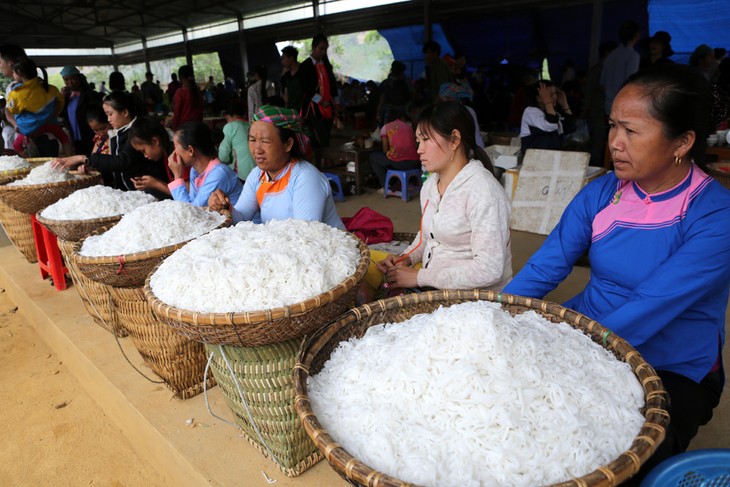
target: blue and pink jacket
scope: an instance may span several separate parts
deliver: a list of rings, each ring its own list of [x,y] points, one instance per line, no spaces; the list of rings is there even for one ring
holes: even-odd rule
[[[725,317],[730,286],[730,192],[693,164],[687,177],[674,188],[652,195],[645,194],[636,183],[620,180],[612,173],[589,184],[570,203],[557,226],[519,274],[503,290],[508,293],[541,298],[555,287],[571,272],[574,262],[588,250],[592,267],[590,279],[585,290],[563,304],[594,319],[631,343],[655,369],[675,372],[698,382],[707,374],[721,366],[721,351],[725,336]]]
[[[217,159],[213,159],[209,163],[206,169],[202,174],[198,174],[194,168],[190,168],[190,184],[189,191],[183,178],[176,179],[168,184],[174,200],[190,203],[196,206],[207,206],[209,197],[216,189],[220,189],[229,197],[231,204],[235,205],[244,187],[236,175],[227,165],[223,164]]]

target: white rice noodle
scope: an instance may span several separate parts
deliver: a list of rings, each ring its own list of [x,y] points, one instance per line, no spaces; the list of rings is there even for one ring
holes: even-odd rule
[[[153,196],[141,191],[123,191],[100,185],[97,185],[75,191],[70,195],[49,206],[40,213],[42,217],[54,220],[85,220],[122,215],[127,213],[140,206],[157,201]]]
[[[284,220],[258,225],[244,221],[233,227],[217,230],[190,243],[167,258],[151,278],[151,287],[157,298],[170,305],[193,311],[213,313],[255,311],[291,305],[314,297],[331,289],[355,272],[360,257],[356,239],[324,223],[296,220]]]
[[[110,230],[100,235],[91,236],[84,240],[79,253],[86,256],[116,256],[157,249],[189,240],[211,231],[225,221],[224,215],[185,203],[171,200],[167,200],[141,206],[129,212]]]
[[[43,184],[54,183],[61,182],[77,178],[77,176],[71,175],[63,169],[55,169],[51,167],[51,160],[42,165],[34,168],[33,168],[25,178],[16,180],[6,185],[9,186],[19,186]]]
[[[341,343],[319,374],[308,379],[308,392],[316,415],[329,434],[356,458],[378,470],[405,481],[431,486],[546,485],[582,476],[615,459],[629,447],[642,426],[643,391],[628,365],[565,323],[552,324],[532,310],[513,318],[494,303],[472,302],[439,309],[431,314],[417,315],[402,323],[372,326],[362,338]]]
[[[16,170],[30,168],[32,165],[23,158],[16,155],[14,156],[0,156],[0,172]]]

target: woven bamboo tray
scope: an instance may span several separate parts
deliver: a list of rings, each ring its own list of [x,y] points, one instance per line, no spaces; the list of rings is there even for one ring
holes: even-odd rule
[[[0,200],[0,222],[6,234],[13,244],[21,253],[29,263],[37,263],[37,255],[31,221],[29,215],[14,210]],[[29,173],[29,169],[20,169],[22,170],[6,171],[0,172],[0,185],[9,183]]]
[[[202,313],[176,308],[161,301],[152,292],[149,277],[145,285],[145,293],[152,308],[159,317],[183,335],[195,340],[208,344],[232,345],[249,347],[270,344],[303,336],[321,327],[350,307],[354,300],[354,295],[368,268],[369,262],[369,251],[367,246],[358,239],[360,258],[355,273],[327,292],[310,299],[289,306],[259,311],[232,313]]]
[[[146,301],[142,287],[114,287],[108,286],[119,322],[128,333],[147,366],[157,374],[173,392],[175,397],[186,399],[194,396],[203,391],[203,383],[205,368],[207,361],[203,345],[183,337],[156,318]],[[207,388],[216,384],[212,378],[207,381]]]
[[[73,252],[74,242],[58,239],[58,245],[66,263],[66,266],[72,279],[74,286],[78,293],[84,306],[89,313],[96,324],[111,333],[119,337],[123,337],[127,336],[127,332],[118,321],[116,313],[110,293],[106,286],[89,279],[79,272],[76,264],[73,258]]]
[[[185,245],[190,240],[153,250],[117,256],[84,256],[79,254],[79,250],[83,244],[83,240],[74,244],[73,253],[73,258],[80,272],[87,278],[105,285],[117,287],[143,287],[148,276],[161,261],[178,249]],[[102,234],[109,230],[114,225],[109,225],[98,228],[86,237]],[[227,220],[217,228],[229,225],[231,220]]]
[[[45,226],[60,239],[73,242],[79,241],[100,228],[105,227],[110,227],[117,223],[122,217],[122,214],[108,217],[82,220],[55,220],[42,217],[42,211],[36,217],[39,223]]]
[[[663,440],[669,419],[666,395],[660,380],[653,368],[627,342],[596,322],[576,312],[556,304],[534,299],[480,290],[466,291],[444,290],[405,295],[375,302],[351,310],[326,327],[314,333],[301,349],[294,374],[296,393],[295,406],[305,429],[333,468],[344,478],[354,485],[377,487],[401,487],[412,485],[375,470],[353,457],[324,430],[311,406],[307,391],[307,377],[319,372],[330,355],[340,342],[353,337],[361,337],[370,326],[390,322],[401,322],[419,313],[430,313],[440,306],[478,300],[500,302],[510,313],[517,314],[532,309],[554,322],[566,322],[612,352],[618,359],[628,363],[644,389],[646,403],[643,412],[646,421],[629,449],[612,462],[580,478],[559,484],[563,487],[614,486],[634,475]]]
[[[271,458],[283,473],[290,477],[297,476],[322,459],[322,455],[304,430],[293,406],[295,395],[292,372],[301,341],[295,339],[256,347],[246,347],[206,345],[206,353],[213,353],[211,369],[225,399],[246,439],[265,456]],[[222,355],[226,354],[230,369]],[[246,413],[246,405],[251,414]]]
[[[4,185],[0,186],[0,199],[12,208],[23,213],[30,214],[35,214],[50,205],[67,196],[77,190],[98,184],[103,184],[103,179],[99,172],[90,171],[86,173],[77,175],[80,176],[71,180],[54,183],[20,186],[10,186]]]
[[[728,189],[730,189],[730,172],[726,172],[715,168],[715,164],[719,165],[721,164],[726,165],[730,164],[726,161],[724,162],[716,163],[707,165],[703,168],[707,173],[709,175],[716,179],[723,186]]]

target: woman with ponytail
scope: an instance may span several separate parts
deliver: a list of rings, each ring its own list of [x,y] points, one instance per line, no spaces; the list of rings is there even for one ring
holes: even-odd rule
[[[18,83],[8,94],[7,109],[14,117],[16,129],[19,133],[12,146],[19,154],[29,156],[25,150],[30,144],[30,139],[45,134],[49,134],[56,138],[62,146],[61,152],[68,154],[72,152],[70,139],[57,122],[58,115],[62,112],[64,105],[64,97],[56,87],[48,84],[46,69],[40,68],[44,78],[38,78],[38,69],[31,59],[26,58],[14,64],[12,68],[14,80]]]
[[[175,93],[173,104],[174,108],[173,117],[171,123],[171,128],[174,132],[184,123],[190,121],[195,121],[202,122],[203,118],[203,96],[195,80],[194,72],[192,67],[188,65],[182,65],[178,71],[178,76],[182,85]]]
[[[476,145],[473,117],[460,102],[448,101],[432,105],[423,110],[418,119],[416,135],[421,163],[431,174],[423,185],[420,195],[422,213],[421,228],[412,244],[400,255],[373,255],[371,260],[377,262],[369,271],[365,279],[367,286],[362,288],[357,300],[366,301],[383,281],[384,276],[387,287],[394,288],[428,287],[442,289],[468,289],[477,288],[500,290],[512,277],[509,222],[511,207],[505,191],[493,175],[493,169],[485,152]]]

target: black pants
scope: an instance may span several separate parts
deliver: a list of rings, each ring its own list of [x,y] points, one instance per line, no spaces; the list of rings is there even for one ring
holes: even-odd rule
[[[384,152],[380,151],[370,153],[369,157],[369,161],[374,172],[378,179],[381,187],[385,187],[385,180],[388,169],[405,170],[418,169],[422,166],[420,160],[392,161],[388,158]]]
[[[649,458],[637,474],[622,485],[629,486],[638,486],[643,478],[657,465],[670,457],[685,451],[698,431],[699,427],[708,423],[712,419],[713,410],[719,403],[724,381],[724,376],[722,368],[708,374],[699,384],[681,375],[666,371],[656,371],[669,395],[670,403],[668,409],[671,418],[666,433],[666,437],[653,456]]]

